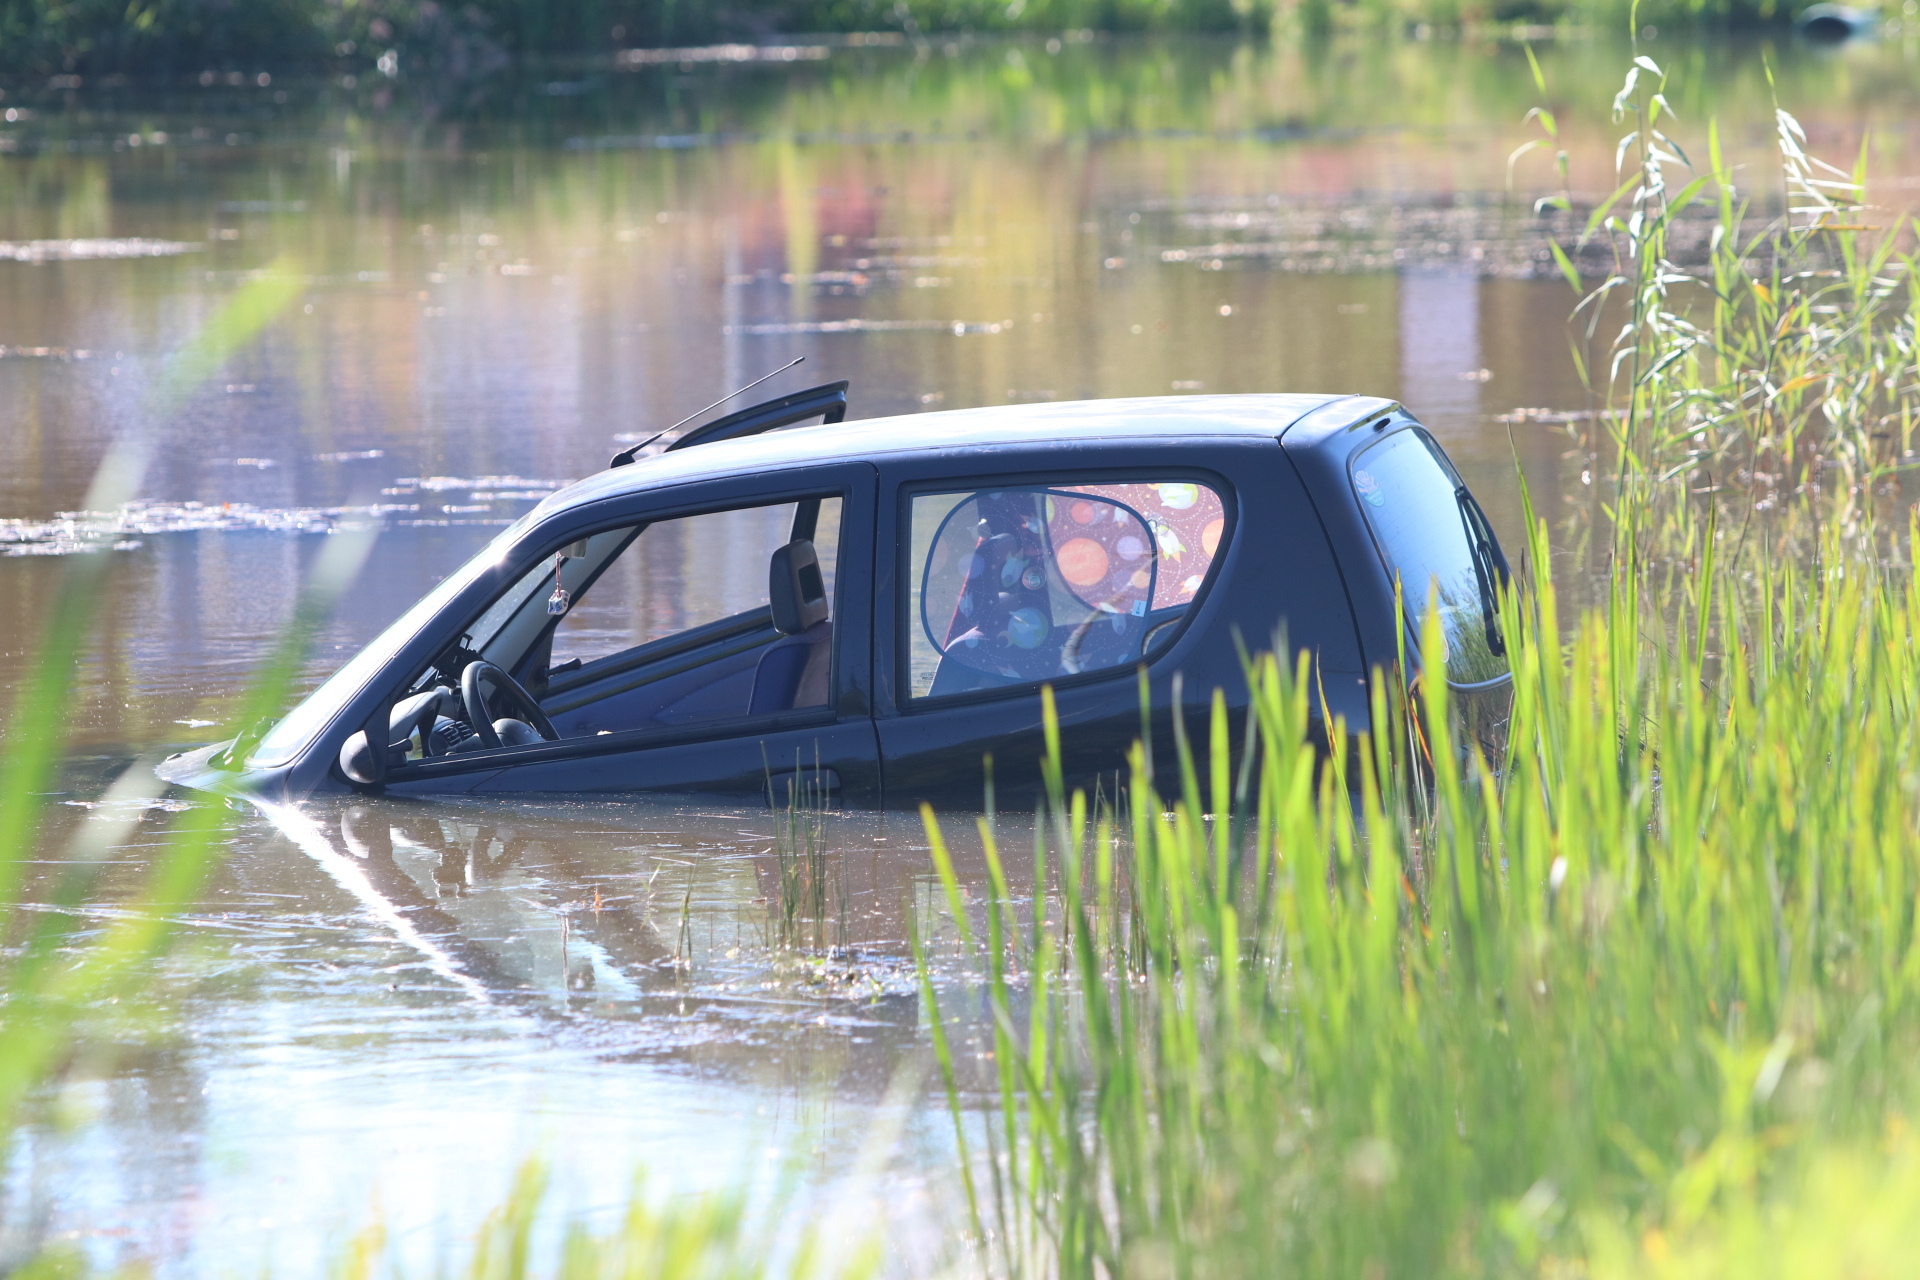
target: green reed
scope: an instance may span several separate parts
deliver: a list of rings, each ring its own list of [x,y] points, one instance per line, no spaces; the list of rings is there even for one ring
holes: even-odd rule
[[[1128,831],[1117,831],[1052,772],[1043,821],[1053,865],[1051,921],[1021,930],[986,827],[993,895],[969,912],[931,813],[927,826],[952,915],[983,955],[997,1087],[988,1101],[988,1182],[975,1228],[998,1264],[1015,1273],[1227,1275],[1261,1264],[1312,1275],[1507,1275],[1708,1224],[1761,1196],[1790,1195],[1798,1173],[1872,1144],[1915,1102],[1920,1044],[1920,724],[1920,591],[1911,574],[1860,567],[1841,576],[1778,572],[1757,600],[1715,599],[1720,655],[1704,654],[1685,622],[1648,644],[1640,631],[1666,602],[1657,596],[1581,616],[1564,645],[1551,580],[1505,602],[1515,678],[1509,749],[1501,760],[1459,750],[1445,686],[1422,683],[1409,751],[1381,684],[1373,736],[1335,724],[1323,759],[1306,733],[1315,695],[1308,671],[1263,655],[1250,666],[1256,744],[1247,794],[1235,802],[1236,738],[1217,699],[1204,753],[1187,750],[1177,795],[1157,793],[1136,750]],[[1422,637],[1427,670],[1440,669],[1443,639],[1432,621]]]
[[[1612,463],[1614,492],[1605,509],[1614,559],[1647,550],[1691,560],[1700,554],[1700,518],[1726,502],[1697,503],[1688,495],[1731,488],[1742,520],[1777,510],[1763,525],[1818,517],[1863,535],[1873,524],[1865,508],[1891,475],[1909,462],[1920,406],[1920,286],[1912,217],[1867,204],[1864,142],[1853,169],[1842,169],[1810,155],[1803,126],[1775,100],[1778,170],[1772,182],[1734,173],[1724,161],[1717,122],[1708,119],[1698,170],[1679,141],[1666,73],[1651,57],[1636,53],[1612,102],[1612,120],[1627,127],[1614,152],[1619,187],[1591,208],[1579,243],[1599,240],[1610,248],[1614,270],[1589,291],[1561,245],[1553,252],[1575,292],[1573,358],[1595,399],[1603,429],[1591,442]],[[1527,115],[1542,133],[1513,156],[1542,146],[1554,151],[1561,190],[1540,200],[1535,208],[1573,209],[1564,139],[1553,113],[1541,106]],[[1676,264],[1671,233],[1696,203],[1707,208],[1712,223],[1706,262]],[[1546,80],[1529,51],[1534,84],[1544,101]],[[1818,544],[1801,537],[1799,551],[1818,555]],[[1810,506],[1791,499],[1811,493],[1823,500]]]
[[[796,1280],[825,1276],[853,1280],[872,1275],[879,1267],[872,1243],[848,1249],[834,1247],[817,1223],[781,1239],[782,1214],[757,1210],[739,1187],[705,1195],[664,1200],[637,1178],[615,1225],[598,1231],[576,1220],[558,1232],[556,1241],[539,1240],[550,1207],[547,1166],[534,1159],[521,1164],[506,1198],[488,1214],[474,1234],[472,1251],[462,1262],[437,1272],[467,1280],[521,1280],[534,1275],[563,1280],[627,1280],[747,1280],[759,1277],[785,1277]],[[385,1228],[377,1224],[361,1231],[335,1259],[333,1271],[344,1280],[403,1274]]]
[[[1319,706],[1310,661],[1251,660],[1245,739],[1216,692],[1201,744],[1180,738],[1180,777],[1158,788],[1138,747],[1123,821],[1063,786],[1050,694],[1044,853],[1025,930],[984,821],[991,894],[969,907],[931,811],[924,816],[948,907],[979,969],[992,1024],[984,1127],[958,1124],[968,1094],[943,1033],[935,1036],[967,1159],[975,1238],[991,1266],[1015,1274],[1408,1276],[1889,1274],[1920,1245],[1920,1145],[1907,1136],[1920,1081],[1920,585],[1911,562],[1920,529],[1884,525],[1884,487],[1920,401],[1913,364],[1913,277],[1894,228],[1861,233],[1780,113],[1786,217],[1742,240],[1743,206],[1717,171],[1672,191],[1660,69],[1639,59],[1615,108],[1637,125],[1620,149],[1638,162],[1589,227],[1615,235],[1620,268],[1582,308],[1595,314],[1615,290],[1627,325],[1592,384],[1611,399],[1614,477],[1597,607],[1563,619],[1545,529],[1527,504],[1527,581],[1501,601],[1514,683],[1504,746],[1490,753],[1463,729],[1445,683],[1375,673],[1370,733],[1333,721],[1320,752],[1308,732]],[[1718,186],[1720,231],[1704,278],[1673,266],[1663,237],[1681,208]],[[1446,669],[1435,609],[1418,636],[1425,672]]]
[[[35,660],[8,706],[0,755],[0,1149],[5,1149],[26,1100],[56,1074],[70,1050],[74,1024],[88,1009],[139,989],[145,965],[166,942],[172,919],[192,904],[229,821],[223,801],[200,803],[175,818],[135,899],[113,924],[89,933],[85,908],[97,891],[101,863],[116,842],[132,835],[133,817],[82,829],[62,847],[52,846],[49,799],[68,740],[77,670],[104,587],[112,554],[104,550],[69,558],[46,611]],[[146,409],[161,422],[297,296],[300,280],[288,264],[277,263],[243,288],[163,365]],[[277,708],[343,574],[323,574],[302,597],[294,618],[240,701],[236,726],[250,724]],[[106,510],[135,493],[153,444],[138,436],[117,444],[103,463],[85,505]],[[107,800],[135,811],[159,790],[150,760],[140,760],[107,792]],[[34,859],[52,855],[62,863],[60,872],[48,886],[31,886],[27,872]],[[345,572],[351,566],[336,555],[321,561]]]
[[[777,779],[768,774],[767,797],[775,816],[774,856],[778,895],[768,898],[769,946],[791,953],[809,948],[823,955],[832,947],[843,947],[846,943],[848,902],[842,862],[829,847],[826,819],[831,797],[825,772],[816,761],[810,769],[797,757],[794,772]]]

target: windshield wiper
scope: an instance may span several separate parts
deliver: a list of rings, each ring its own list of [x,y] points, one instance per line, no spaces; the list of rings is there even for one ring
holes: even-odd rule
[[[1489,651],[1494,657],[1505,657],[1507,652],[1498,619],[1495,581],[1504,586],[1510,581],[1509,567],[1492,538],[1487,520],[1463,483],[1454,492],[1466,535],[1481,598],[1483,624]]]

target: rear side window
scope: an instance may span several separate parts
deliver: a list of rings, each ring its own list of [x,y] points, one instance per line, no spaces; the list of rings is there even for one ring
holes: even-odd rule
[[[1131,666],[1167,640],[1204,585],[1225,535],[1225,505],[1219,493],[1205,484],[1172,481],[1042,485],[915,495],[911,500],[909,564],[911,600],[906,620],[910,695],[917,698],[1037,683],[1086,672]]]
[[[1398,578],[1415,637],[1435,585],[1447,649],[1447,676],[1455,684],[1476,684],[1506,676],[1508,665],[1495,614],[1494,589],[1503,569],[1484,516],[1423,432],[1403,429],[1360,452],[1352,471],[1352,484],[1390,572]]]

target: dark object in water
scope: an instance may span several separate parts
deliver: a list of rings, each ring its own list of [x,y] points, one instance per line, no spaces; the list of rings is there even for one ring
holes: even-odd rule
[[[791,410],[796,397],[790,396],[751,407],[745,412],[757,427],[744,427],[738,420],[744,415],[736,414],[704,426],[699,430],[708,433],[706,439],[729,438],[735,435],[748,435],[818,415],[820,411],[800,412],[781,422],[759,421],[772,416],[767,410]],[[614,468],[631,464],[645,448],[667,434],[742,394],[799,365],[806,359],[801,356],[724,396],[637,445],[615,454],[607,466]],[[844,419],[846,382],[838,383],[840,413],[836,416],[829,413],[825,421],[832,422]],[[684,447],[703,442],[697,432],[675,439],[668,449]],[[799,393],[803,397],[832,392],[830,386]]]
[[[1871,36],[1877,28],[1878,18],[1875,12],[1843,5],[1823,3],[1814,5],[1798,15],[1795,24],[1800,33],[1809,40],[1825,43],[1837,43],[1856,38]]]
[[[1417,619],[1436,601],[1447,636],[1447,679],[1480,727],[1500,724],[1510,681],[1493,597],[1508,569],[1487,520],[1434,439],[1397,403],[1367,396],[1239,395],[1030,404],[844,423],[844,382],[761,404],[687,433],[678,448],[600,473],[547,497],[262,735],[171,757],[159,772],[184,786],[236,786],[287,796],[348,789],[401,795],[672,792],[785,798],[795,786],[854,805],[979,804],[989,773],[1003,802],[1030,796],[1039,783],[1042,685],[1054,688],[1069,779],[1112,778],[1145,726],[1157,770],[1173,769],[1176,710],[1198,728],[1218,687],[1237,721],[1247,712],[1242,652],[1279,642],[1312,655],[1317,735],[1331,714],[1358,731],[1368,725],[1367,675],[1417,653]],[[803,408],[827,423],[790,431]]]

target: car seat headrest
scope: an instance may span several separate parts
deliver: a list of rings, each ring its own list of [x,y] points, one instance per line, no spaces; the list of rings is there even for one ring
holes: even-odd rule
[[[829,613],[829,605],[823,579],[812,542],[805,539],[796,539],[773,552],[769,572],[769,600],[774,628],[784,635],[795,635],[826,619]]]

